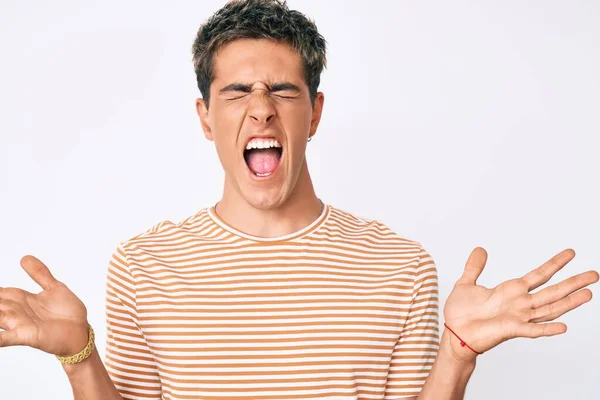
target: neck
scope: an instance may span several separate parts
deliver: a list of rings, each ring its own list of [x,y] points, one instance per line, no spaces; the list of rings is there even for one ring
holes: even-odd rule
[[[219,218],[236,229],[249,235],[266,238],[270,238],[288,235],[298,231],[309,225],[317,219],[323,210],[323,204],[316,195],[306,164],[305,162],[303,168],[299,175],[295,188],[286,201],[277,207],[270,209],[258,209],[247,203],[237,190],[228,185],[226,180],[223,197],[216,205],[215,211]]]

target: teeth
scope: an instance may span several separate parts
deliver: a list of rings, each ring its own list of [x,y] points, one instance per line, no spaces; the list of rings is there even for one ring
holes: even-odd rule
[[[247,145],[245,150],[256,149],[276,148],[280,148],[282,147],[280,143],[276,140],[275,139],[271,139],[253,138]]]

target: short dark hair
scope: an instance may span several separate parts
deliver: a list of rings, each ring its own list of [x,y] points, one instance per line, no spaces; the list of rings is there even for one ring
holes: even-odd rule
[[[214,56],[221,46],[229,42],[239,39],[269,39],[288,44],[302,57],[306,81],[309,91],[311,101],[313,105],[320,82],[320,75],[326,65],[326,40],[319,34],[315,23],[299,12],[288,8],[286,1],[276,0],[239,0],[230,2],[220,9],[200,27],[192,47],[193,61],[198,87],[207,107],[210,99],[209,89],[213,79],[213,66]]]

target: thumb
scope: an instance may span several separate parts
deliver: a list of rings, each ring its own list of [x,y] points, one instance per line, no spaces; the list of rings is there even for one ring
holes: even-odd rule
[[[33,280],[41,286],[44,290],[48,290],[59,282],[55,279],[47,267],[40,260],[33,256],[28,255],[21,258],[21,266]]]
[[[456,284],[472,284],[474,285],[481,274],[485,266],[487,259],[487,254],[486,250],[480,247],[476,247],[472,252],[467,260],[463,274]]]

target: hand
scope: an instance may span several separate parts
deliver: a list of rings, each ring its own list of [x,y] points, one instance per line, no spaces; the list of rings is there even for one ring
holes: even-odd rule
[[[595,271],[590,271],[573,276],[533,294],[529,293],[549,281],[553,275],[575,257],[575,251],[568,249],[563,251],[538,268],[533,270],[521,278],[504,282],[492,289],[477,285],[476,281],[484,269],[488,253],[482,248],[475,248],[468,259],[463,275],[456,283],[446,303],[444,310],[445,322],[464,341],[475,350],[482,353],[509,339],[520,337],[533,338],[558,335],[567,331],[564,323],[551,321],[589,301],[592,297],[591,290],[582,288],[598,281],[600,275]],[[478,355],[466,347],[462,347],[459,340],[451,338],[452,353],[460,361],[473,359]]]
[[[0,347],[20,345],[36,348],[51,354],[62,356],[70,356],[76,354],[85,348],[88,340],[88,334],[87,311],[84,305],[65,285],[54,278],[47,267],[39,260],[32,256],[26,256],[21,259],[21,265],[31,278],[44,289],[40,294],[33,294],[17,288],[0,288],[0,328],[6,331],[0,331]]]

